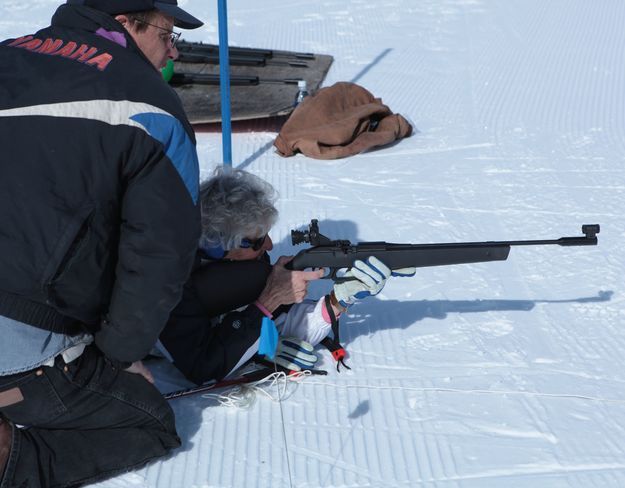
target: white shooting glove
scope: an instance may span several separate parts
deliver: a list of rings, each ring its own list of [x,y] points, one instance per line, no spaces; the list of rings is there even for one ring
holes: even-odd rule
[[[275,355],[275,363],[290,371],[300,371],[303,369],[312,369],[318,358],[314,351],[314,347],[307,342],[294,337],[286,337],[280,336]]]
[[[387,278],[391,276],[392,272],[387,266],[374,256],[370,256],[366,261],[355,260],[353,267],[346,272],[343,278],[352,278],[347,281],[340,283],[334,285],[333,290],[336,297],[339,302],[343,307],[347,307],[359,300],[373,295],[377,295],[383,288]]]
[[[370,256],[365,262],[358,260],[354,262],[354,266],[343,276],[346,278],[356,278],[346,282],[334,285],[334,293],[337,299],[342,306],[347,307],[354,303],[355,301],[369,296],[378,294],[383,288],[389,276],[400,277],[411,277],[415,275],[416,271],[416,267],[410,267],[393,270],[390,270],[387,266],[374,256]]]
[[[392,270],[392,272],[391,276],[396,277],[413,277],[416,273],[416,268],[414,267],[409,267],[405,268],[397,269]]]

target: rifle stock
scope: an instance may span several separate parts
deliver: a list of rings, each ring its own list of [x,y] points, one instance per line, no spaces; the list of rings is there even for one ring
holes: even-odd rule
[[[600,230],[600,226],[596,224],[582,226],[583,237],[563,237],[559,239],[545,240],[497,241],[454,243],[424,244],[398,244],[382,242],[367,242],[355,244],[344,240],[331,240],[319,233],[317,220],[312,220],[308,232],[291,231],[293,245],[308,242],[314,245],[311,248],[301,251],[286,265],[287,269],[302,270],[309,268],[330,268],[330,278],[340,281],[336,274],[340,269],[352,267],[356,260],[365,260],[371,256],[375,256],[393,270],[408,267],[426,267],[507,260],[512,246],[550,245],[571,246],[597,245],[597,234]]]

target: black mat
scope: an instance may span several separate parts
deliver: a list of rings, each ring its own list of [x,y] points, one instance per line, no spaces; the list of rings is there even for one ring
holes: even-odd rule
[[[309,92],[313,92],[319,88],[333,61],[333,56],[298,52],[230,47],[231,103],[231,116],[233,121],[239,121],[288,115],[292,110],[292,106],[298,90],[297,79],[306,79]],[[192,124],[197,124],[217,122],[221,120],[221,111],[219,81],[218,46],[208,44],[179,42],[180,58],[174,64],[174,76],[170,82],[181,98],[188,117]]]

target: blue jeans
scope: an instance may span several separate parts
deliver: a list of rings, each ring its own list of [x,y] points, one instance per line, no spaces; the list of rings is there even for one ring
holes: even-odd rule
[[[56,358],[54,367],[42,367],[28,372],[7,376],[0,376],[0,393],[12,390],[11,397],[24,400],[0,408],[0,414],[12,423],[13,443],[0,488],[18,487],[72,487],[101,480],[139,467],[181,445],[176,432],[173,411],[156,388],[139,375],[118,370],[92,345],[87,347],[81,356],[67,365],[60,356]],[[15,423],[27,428],[16,428]]]

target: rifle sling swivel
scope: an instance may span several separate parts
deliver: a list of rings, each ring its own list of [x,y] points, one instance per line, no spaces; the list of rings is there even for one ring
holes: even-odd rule
[[[339,321],[334,312],[331,302],[330,294],[329,294],[324,297],[325,306],[331,321],[332,337],[326,336],[320,343],[329,350],[337,363],[337,372],[340,372],[340,365],[342,365],[348,369],[352,369],[345,363],[346,351],[340,343],[339,328]]]

